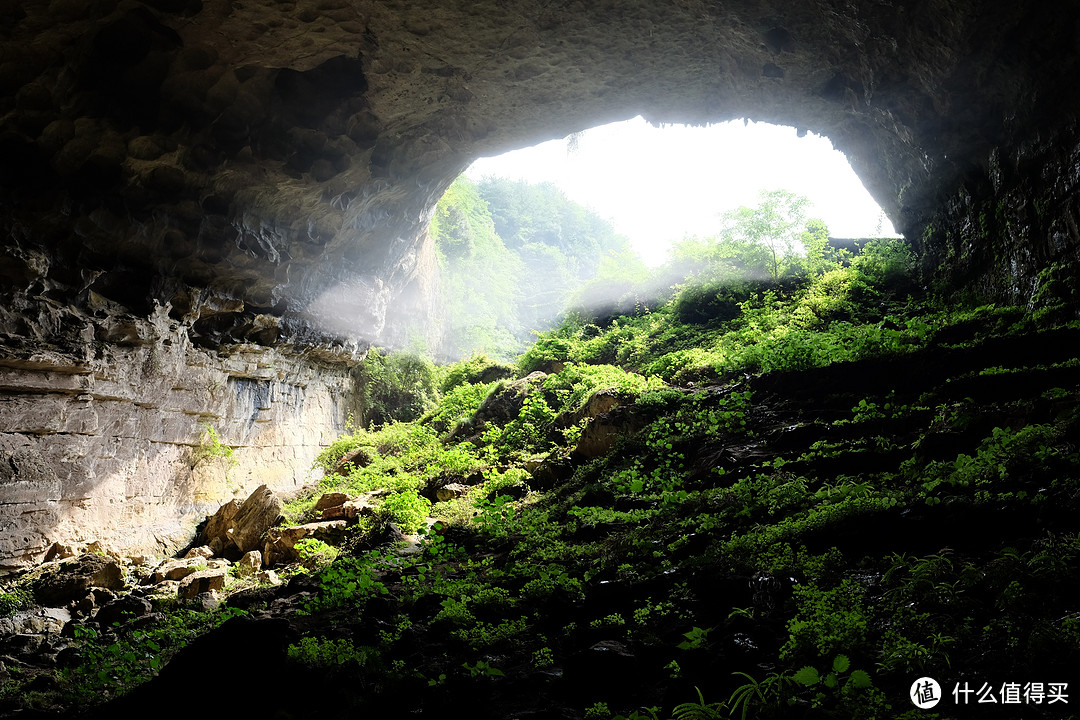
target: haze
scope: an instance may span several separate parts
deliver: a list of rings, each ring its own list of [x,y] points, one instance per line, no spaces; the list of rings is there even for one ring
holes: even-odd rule
[[[465,173],[474,181],[489,175],[533,182],[553,182],[571,199],[610,219],[649,265],[661,264],[671,243],[687,235],[707,236],[716,233],[720,213],[744,205],[754,205],[761,190],[786,189],[808,197],[813,203],[807,215],[825,220],[833,237],[895,236],[893,227],[856,176],[844,155],[835,149],[827,138],[811,133],[799,138],[795,128],[739,120],[705,127],[673,125],[656,128],[640,117],[590,129],[573,140],[555,140],[494,157],[478,159]]]

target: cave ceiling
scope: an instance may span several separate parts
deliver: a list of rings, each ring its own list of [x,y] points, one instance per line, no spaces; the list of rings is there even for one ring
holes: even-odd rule
[[[840,149],[898,229],[912,237],[963,187],[983,187],[1002,151],[1041,141],[1073,125],[1080,98],[1070,88],[1077,69],[1077,13],[1073,3],[855,0],[775,1],[633,0],[566,1],[218,0],[4,0],[0,5],[0,223],[4,238],[0,275],[8,293],[78,304],[114,302],[146,315],[157,302],[209,339],[226,336],[266,342],[307,332],[379,337],[390,313],[432,264],[424,236],[430,207],[471,160],[639,114],[654,123],[709,123],[741,118],[791,125],[826,135]]]

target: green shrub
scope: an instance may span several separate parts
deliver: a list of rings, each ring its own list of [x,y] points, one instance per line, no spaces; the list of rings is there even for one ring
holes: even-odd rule
[[[437,406],[427,417],[428,422],[436,429],[442,432],[452,429],[459,423],[469,419],[476,412],[480,405],[496,385],[495,381],[488,384],[474,384],[466,382],[455,386],[444,396]]]
[[[554,393],[559,399],[557,412],[575,411],[583,407],[590,397],[599,391],[611,391],[623,395],[633,395],[652,390],[657,390],[663,388],[663,382],[657,377],[648,377],[611,365],[588,365],[569,362],[562,371],[547,378],[544,383],[544,389]]]
[[[334,640],[325,638],[303,637],[298,643],[290,644],[287,651],[290,660],[315,669],[328,669],[345,666],[364,667],[374,657],[378,655],[378,650],[372,647],[355,645],[352,641],[345,639]]]
[[[877,239],[867,243],[852,262],[852,267],[870,284],[886,288],[893,289],[906,285],[912,281],[915,263],[910,244],[905,239]]]
[[[370,434],[364,430],[358,430],[352,434],[343,435],[320,452],[316,457],[315,464],[328,472],[334,469],[345,454],[359,447],[373,445]]]
[[[357,370],[357,389],[361,406],[360,423],[362,427],[377,427],[396,421],[411,421],[418,418],[433,407],[437,396],[435,367],[429,359],[412,353],[397,352],[389,353],[373,348]]]
[[[22,610],[27,609],[33,606],[33,595],[27,590],[23,588],[15,588],[10,591],[0,593],[0,617],[8,617]]]
[[[436,373],[439,392],[445,395],[462,385],[481,383],[485,375],[492,373],[493,369],[505,370],[508,377],[512,369],[508,366],[500,365],[486,355],[482,354],[475,354],[468,358],[436,369]]]
[[[376,579],[375,566],[384,560],[380,554],[373,552],[361,557],[350,557],[340,556],[333,562],[318,573],[319,591],[317,596],[304,599],[298,611],[298,615],[306,615],[343,608],[362,609],[368,599],[377,595],[385,595],[389,592],[384,584]]]
[[[431,502],[421,496],[414,490],[393,494],[386,497],[380,507],[380,513],[389,520],[395,523],[407,534],[415,533],[424,525],[424,521],[431,511]]]
[[[237,461],[233,457],[234,449],[223,443],[215,428],[209,424],[204,424],[203,429],[204,433],[200,443],[195,450],[192,462],[196,464],[205,460],[220,459],[224,460],[230,465],[236,465]]]
[[[298,555],[301,564],[310,571],[329,564],[338,556],[339,550],[315,538],[306,538],[297,542],[294,547]]]
[[[555,333],[563,333],[572,332],[572,328],[565,325],[547,334],[541,335],[533,346],[520,357],[517,362],[519,374],[523,376],[535,371],[549,367],[552,363],[569,361],[574,342],[569,339],[559,336]]]
[[[660,412],[673,410],[684,400],[684,393],[675,389],[661,389],[642,393],[635,400],[636,405],[646,411],[651,412]]]
[[[690,284],[683,288],[676,297],[673,304],[674,318],[684,323],[706,324],[719,321],[733,320],[742,314],[741,303],[746,300],[745,293],[733,288],[730,282],[712,282],[701,284]]]
[[[492,424],[482,435],[484,450],[492,460],[506,460],[516,456],[545,452],[551,449],[552,443],[549,437],[557,412],[548,403],[542,394],[536,393],[525,399],[518,416],[501,428]]]
[[[527,492],[528,488],[529,473],[525,470],[520,468],[510,468],[503,472],[492,470],[485,473],[486,480],[483,486],[484,496],[489,499],[508,494],[507,489],[521,489]]]

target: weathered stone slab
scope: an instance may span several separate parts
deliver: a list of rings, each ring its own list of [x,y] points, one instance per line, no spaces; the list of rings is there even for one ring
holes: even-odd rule
[[[219,568],[200,571],[187,576],[179,583],[178,595],[183,599],[194,599],[198,594],[218,591],[224,589],[227,580],[228,570],[224,568]]]
[[[276,523],[281,514],[282,502],[266,485],[262,485],[253,492],[241,506],[234,517],[232,531],[227,533],[232,543],[241,554],[259,548],[261,535],[269,528]]]
[[[202,557],[169,560],[161,564],[154,572],[152,577],[153,583],[159,583],[168,580],[181,580],[189,575],[208,567],[206,559]]]
[[[103,588],[113,590],[122,589],[125,585],[123,573],[118,561],[112,557],[89,554],[85,554],[80,557],[42,565],[28,574],[24,580],[33,593],[37,601],[45,605],[63,605],[80,598],[92,588]]]

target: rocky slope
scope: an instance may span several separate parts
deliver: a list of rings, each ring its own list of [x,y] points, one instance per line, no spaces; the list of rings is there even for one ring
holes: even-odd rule
[[[199,413],[218,418],[230,445],[264,445],[296,479],[311,444],[343,423],[344,403],[322,399],[286,402],[305,431],[298,445],[284,429],[272,439],[247,422],[269,387],[274,398],[298,397],[304,385],[320,396],[345,381],[339,369],[324,377],[322,347],[356,347],[397,337],[399,314],[432,312],[433,256],[425,231],[433,203],[471,158],[641,113],[656,122],[706,123],[741,117],[787,123],[825,134],[843,151],[897,226],[923,250],[928,277],[990,297],[1024,300],[1039,293],[1041,271],[1056,263],[1070,273],[1076,258],[1077,100],[1067,89],[1077,71],[1076,9],[1029,2],[740,2],[402,2],[398,0],[332,0],[262,3],[227,0],[8,0],[0,5],[0,307],[5,308],[0,363],[5,379],[4,486],[3,563],[39,556],[47,542],[100,536],[135,545],[159,516],[152,506],[189,508],[201,491],[178,456],[198,441]],[[250,345],[281,372],[237,370],[229,348]],[[87,398],[113,405],[111,417],[137,418],[138,431],[92,417]],[[225,377],[227,393],[194,399]],[[61,522],[55,503],[76,508],[71,524]],[[170,398],[173,377],[190,404]]]
[[[996,698],[1006,682],[1041,684],[1043,701],[1017,695],[1024,717],[1051,720],[1069,718],[1078,658],[1075,585],[1080,575],[1080,543],[1073,520],[1080,493],[1077,323],[1029,322],[1021,308],[942,311],[939,330],[921,334],[908,299],[890,305],[888,322],[912,320],[896,350],[828,364],[789,359],[786,369],[730,377],[658,387],[604,365],[576,366],[561,359],[477,398],[453,435],[436,419],[341,440],[356,451],[322,460],[342,473],[328,482],[339,489],[386,486],[350,500],[347,492],[312,493],[303,526],[265,530],[282,507],[264,487],[209,519],[190,558],[162,563],[127,600],[114,597],[123,580],[102,557],[82,557],[84,583],[27,580],[39,597],[79,601],[0,620],[0,630],[18,623],[21,634],[0,639],[14,692],[0,693],[0,714],[27,705],[49,716],[124,717],[151,706],[159,717],[188,717],[190,706],[160,701],[181,696],[224,657],[235,688],[263,687],[215,699],[217,712],[298,718],[430,713],[485,718],[686,717],[695,705],[705,718],[1015,718],[1012,705],[959,705],[952,687],[992,682]],[[388,497],[414,482],[443,522],[408,556],[387,539]],[[337,561],[311,575],[290,564],[305,535],[342,546]],[[210,589],[239,589],[259,564],[254,546],[290,580],[280,585],[274,575],[234,593],[219,610]],[[933,713],[914,708],[908,695],[914,678],[938,679],[947,694]],[[702,345],[712,327],[680,327]],[[569,352],[594,350],[594,327]],[[225,554],[237,560],[230,578],[223,561],[208,557]],[[102,696],[128,690],[130,694],[99,706]],[[865,333],[876,324],[849,317]],[[265,688],[267,675],[288,679]]]

